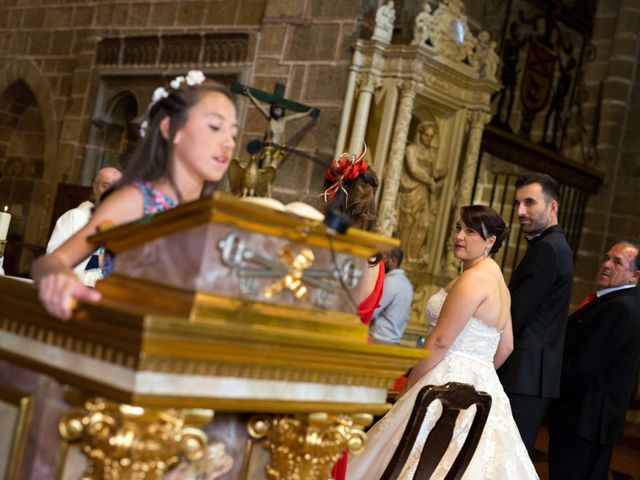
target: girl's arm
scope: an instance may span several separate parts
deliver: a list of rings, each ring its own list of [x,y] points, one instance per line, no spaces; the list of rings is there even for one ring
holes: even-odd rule
[[[430,353],[429,358],[420,360],[418,364],[412,369],[408,379],[406,389],[410,389],[414,385],[430,370],[440,362],[470,319],[487,296],[485,289],[479,288],[483,280],[483,275],[470,271],[464,273],[453,285],[447,296],[436,325],[427,338],[423,348],[428,349]]]
[[[72,236],[52,253],[39,258],[34,263],[32,269],[32,276],[37,285],[40,301],[50,314],[62,319],[68,319],[75,305],[76,300],[83,300],[93,302],[99,301],[101,297],[99,292],[82,284],[73,273],[72,267],[94,252],[95,247],[86,239],[98,231],[98,226],[107,222],[115,225],[119,225],[133,221],[142,216],[143,210],[143,201],[140,193],[135,187],[127,186],[120,189],[108,197],[99,205],[87,224]]]

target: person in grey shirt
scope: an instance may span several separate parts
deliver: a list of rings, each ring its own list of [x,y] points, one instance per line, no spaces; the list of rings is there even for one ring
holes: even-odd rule
[[[397,247],[384,254],[384,260],[385,274],[383,294],[379,308],[375,310],[369,334],[375,343],[382,343],[399,344],[401,340],[409,319],[409,314],[413,296],[413,287],[400,266],[403,258],[403,252],[401,248]]]

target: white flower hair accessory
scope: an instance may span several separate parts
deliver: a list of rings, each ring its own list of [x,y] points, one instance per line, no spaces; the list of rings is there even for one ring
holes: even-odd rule
[[[145,137],[147,128],[148,128],[148,122],[149,121],[145,120],[140,124],[139,131],[140,137],[143,138]]]
[[[189,86],[196,86],[202,84],[206,79],[202,71],[196,70],[190,70],[186,76],[179,76],[174,79],[170,83],[171,88],[175,90],[179,89],[182,84],[185,83]]]
[[[200,85],[205,82],[206,78],[202,71],[198,70],[191,70],[184,76],[178,76],[169,83],[172,90],[178,90],[184,82],[191,87]],[[154,90],[149,107],[148,105],[147,114],[157,102],[169,96],[169,92],[163,87],[159,87]],[[148,121],[146,119],[141,123],[139,132],[142,139],[144,138],[148,127]]]
[[[152,95],[151,104],[152,105],[164,98],[168,97],[169,93],[167,91],[164,87],[159,87],[154,90],[154,91]]]

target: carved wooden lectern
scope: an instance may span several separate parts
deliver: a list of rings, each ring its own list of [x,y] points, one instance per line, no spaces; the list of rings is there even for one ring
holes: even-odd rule
[[[204,199],[97,235],[91,239],[115,253],[115,272],[96,286],[104,294],[100,304],[80,304],[69,323],[49,317],[39,305],[35,287],[0,277],[0,393],[0,409],[13,407],[20,415],[0,416],[3,431],[13,431],[13,457],[0,449],[0,465],[17,478],[54,478],[72,478],[72,470],[84,469],[84,478],[212,478],[329,478],[332,466],[345,450],[358,454],[366,437],[363,429],[375,415],[387,411],[386,388],[427,352],[408,348],[367,344],[367,328],[357,319],[355,302],[368,256],[394,246],[395,240],[354,229],[341,236],[330,233],[322,223],[217,194],[211,199]],[[21,407],[20,398],[29,400],[28,413]],[[51,425],[60,429],[61,439]],[[37,438],[46,438],[46,447]]]

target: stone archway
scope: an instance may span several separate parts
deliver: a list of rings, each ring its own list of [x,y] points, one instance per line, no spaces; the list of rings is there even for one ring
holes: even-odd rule
[[[13,215],[7,248],[7,273],[28,273],[33,258],[42,252],[47,239],[50,209],[55,193],[54,164],[57,148],[56,117],[48,85],[35,64],[25,60],[13,63],[0,71],[0,170],[3,176],[0,182],[0,204],[8,206]]]
[[[124,90],[117,93],[107,101],[105,110],[96,114],[92,122],[89,145],[87,147],[87,157],[85,161],[85,169],[91,166],[94,175],[101,168],[109,166],[123,170],[127,165],[129,156],[132,154],[139,139],[140,118],[139,105],[136,95],[131,90]]]

